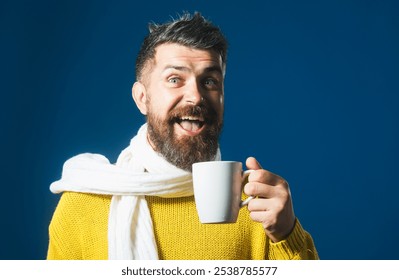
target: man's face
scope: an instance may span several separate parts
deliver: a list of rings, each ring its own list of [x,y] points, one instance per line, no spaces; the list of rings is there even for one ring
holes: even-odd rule
[[[144,93],[140,95],[142,104],[138,105],[140,109],[147,117],[149,142],[155,150],[159,152],[171,163],[185,170],[191,170],[191,165],[195,162],[211,160],[215,157],[218,146],[218,139],[222,128],[223,118],[224,77],[221,57],[215,52],[188,48],[177,44],[164,44],[157,47],[155,59],[149,62],[144,71],[143,80],[140,86],[134,85]],[[140,98],[135,97],[136,104]]]

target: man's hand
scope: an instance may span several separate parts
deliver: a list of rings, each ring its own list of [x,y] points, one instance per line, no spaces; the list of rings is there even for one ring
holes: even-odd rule
[[[255,158],[249,157],[246,162],[247,169],[248,168],[256,171],[251,172],[248,178],[248,182],[245,186],[244,191],[247,195],[257,197],[249,202],[248,207],[251,219],[262,224],[266,232],[266,233],[273,242],[278,242],[288,237],[295,225],[295,217],[293,209],[290,191],[288,183],[282,178],[262,168]]]

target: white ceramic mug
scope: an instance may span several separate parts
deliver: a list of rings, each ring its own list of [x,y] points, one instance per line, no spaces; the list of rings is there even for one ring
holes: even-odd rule
[[[242,163],[234,161],[210,161],[206,162],[193,163],[192,170],[195,202],[200,221],[202,223],[232,223],[236,222],[240,208],[248,204],[252,197],[250,197],[244,201],[241,201],[243,186],[243,182],[245,178],[252,170],[242,171]]]

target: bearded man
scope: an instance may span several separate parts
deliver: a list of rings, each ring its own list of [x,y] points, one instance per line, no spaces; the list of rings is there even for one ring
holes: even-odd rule
[[[63,193],[52,219],[49,229],[50,240],[47,259],[306,259],[317,259],[318,255],[310,235],[301,226],[294,213],[288,183],[282,178],[262,168],[255,158],[249,157],[246,162],[247,168],[253,170],[244,189],[246,195],[255,197],[240,211],[237,223],[205,225],[199,222],[194,201],[191,174],[192,163],[221,159],[218,142],[223,123],[224,95],[224,77],[226,69],[227,41],[219,29],[197,12],[193,15],[186,14],[174,21],[159,25],[150,24],[150,32],[144,40],[136,62],[136,80],[132,89],[133,98],[139,110],[148,119],[128,146],[119,156],[116,164],[111,164],[104,156],[96,154],[82,154],[72,158],[64,164],[62,178],[51,185],[53,193]]]

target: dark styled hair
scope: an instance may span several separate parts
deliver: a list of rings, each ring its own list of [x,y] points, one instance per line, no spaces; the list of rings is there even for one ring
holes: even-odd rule
[[[228,44],[226,39],[220,29],[204,18],[199,12],[195,12],[194,14],[184,13],[179,19],[159,25],[154,23],[149,23],[149,33],[145,38],[137,57],[136,64],[136,80],[138,81],[142,79],[143,70],[149,61],[155,57],[155,50],[158,45],[166,43],[176,43],[188,47],[203,50],[213,50],[221,55],[223,66],[225,68],[227,57],[227,52]]]

